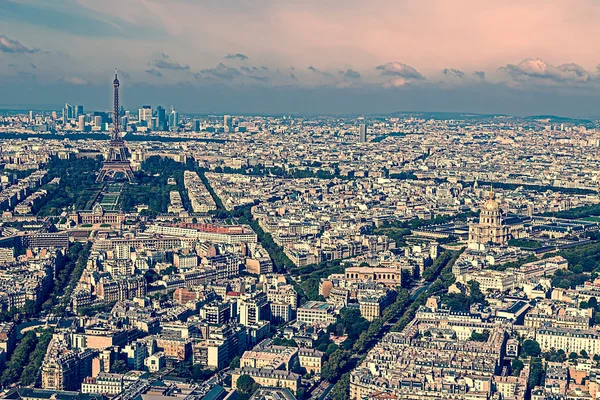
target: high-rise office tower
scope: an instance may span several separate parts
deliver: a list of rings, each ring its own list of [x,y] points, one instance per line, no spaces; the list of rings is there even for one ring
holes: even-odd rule
[[[78,105],[75,110],[75,116],[73,117],[77,118],[82,115],[84,114],[84,107],[82,105]]]
[[[176,131],[179,125],[179,115],[177,111],[175,110],[173,106],[171,108],[171,112],[169,116],[169,129],[172,131]]]
[[[223,122],[224,130],[227,131],[230,129],[232,124],[231,117],[230,115],[224,115],[223,120]]]
[[[85,132],[85,115],[81,114],[83,115],[79,115],[78,120],[78,129],[83,132],[84,130]]]
[[[359,143],[366,143],[367,141],[367,126],[365,123],[361,123],[359,127]]]
[[[73,114],[74,114],[73,110],[73,106],[67,103],[65,103],[65,106],[63,110],[63,123],[67,124],[66,123],[67,121],[73,118]]]
[[[103,122],[102,116],[96,115],[98,116],[94,116],[94,126],[97,127],[101,127]]]
[[[123,131],[127,131],[127,129],[129,122],[129,118],[126,114],[126,116],[121,117],[121,121],[120,126],[122,127]]]
[[[141,124],[145,126],[149,126],[151,125],[152,113],[152,107],[149,105],[143,105],[139,110],[138,115],[138,119]]]
[[[167,130],[167,126],[166,111],[162,106],[157,106],[156,110],[157,124],[158,130],[162,131],[166,131]]]
[[[192,123],[192,130],[195,132],[200,132],[200,121],[198,119],[194,119]]]
[[[31,109],[29,112],[29,121],[32,122],[33,120],[33,112]]]

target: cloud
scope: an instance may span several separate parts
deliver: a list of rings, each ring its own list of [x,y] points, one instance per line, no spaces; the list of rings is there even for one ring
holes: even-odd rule
[[[231,60],[242,60],[240,61],[248,60],[249,57],[241,53],[230,53],[224,57],[224,59]]]
[[[330,73],[325,71],[323,71],[311,65],[307,69],[312,72],[315,73],[320,74],[327,77],[331,77],[334,76]]]
[[[463,78],[465,74],[461,71],[453,68],[449,69],[447,68],[442,71],[444,75],[456,78]]]
[[[214,68],[200,70],[201,76],[208,76],[214,78],[227,80],[231,80],[235,78],[243,76],[243,75],[237,68],[229,67],[222,63],[220,63]],[[197,77],[199,76],[193,75]]]
[[[28,48],[23,45],[17,40],[9,38],[3,35],[0,35],[0,52],[5,53],[10,53],[29,54],[36,53],[41,50],[33,48]]]
[[[422,81],[426,78],[414,68],[408,65],[398,62],[390,62],[376,67],[376,70],[380,71],[381,76],[391,78],[384,85],[394,87],[402,86],[415,81]]]
[[[271,76],[264,75],[269,68],[263,67],[259,68],[255,66],[241,66],[239,70],[241,71],[240,75],[247,77],[256,81],[264,82],[271,81]],[[228,72],[222,67],[220,72],[219,70],[219,74],[225,73],[230,75],[230,77],[225,79],[231,79],[237,76],[235,67],[230,69],[232,70]]]
[[[35,64],[31,63],[30,64],[31,68],[36,69],[37,69],[37,66]]]
[[[191,69],[189,65],[182,65],[177,62],[171,60],[168,54],[162,53],[160,59],[155,60],[148,64],[149,66],[165,70],[171,70],[182,71]]]
[[[570,63],[554,66],[538,58],[528,58],[517,64],[508,64],[498,69],[507,75],[513,80],[521,82],[530,80],[537,82],[564,83],[582,83],[591,81],[591,74],[578,64]]]
[[[260,76],[248,75],[248,77],[254,80],[262,82],[266,82],[271,80],[271,78],[267,76]]]
[[[485,72],[483,71],[475,71],[473,74],[474,77],[482,81],[486,80],[485,79]]]
[[[361,75],[359,72],[352,69],[348,69],[345,71],[340,71],[340,75],[347,79],[356,80],[361,79]]]
[[[260,69],[254,66],[251,67],[243,66],[239,68],[241,69],[239,70],[245,71],[243,72],[251,73],[255,72],[259,70]]]
[[[381,71],[381,75],[386,76],[395,76],[402,77],[407,79],[420,80],[425,80],[424,76],[420,73],[414,68],[408,65],[402,63],[396,62],[391,62],[386,64],[380,65],[376,67],[376,70]]]
[[[161,71],[156,68],[149,68],[151,69],[147,69],[144,71],[148,74],[153,75],[157,77],[162,77],[163,75]]]
[[[63,80],[64,82],[69,83],[75,85],[85,85],[90,83],[86,80],[82,78],[78,77],[67,77],[63,78]]]

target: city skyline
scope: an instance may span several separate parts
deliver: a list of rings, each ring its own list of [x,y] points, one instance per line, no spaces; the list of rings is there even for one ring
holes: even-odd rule
[[[100,109],[105,102],[102,93],[105,76],[117,65],[128,82],[128,92],[124,94],[125,104],[169,104],[176,98],[183,112],[214,113],[368,113],[404,111],[438,111],[495,113],[517,115],[550,114],[580,117],[597,117],[600,103],[596,95],[600,85],[594,48],[584,45],[599,32],[593,21],[600,13],[600,6],[589,0],[574,5],[564,1],[545,2],[542,10],[535,1],[488,4],[464,0],[450,7],[442,2],[381,1],[374,5],[356,1],[344,8],[338,0],[323,5],[316,2],[201,2],[183,1],[157,2],[137,0],[103,2],[64,0],[49,5],[39,1],[7,2],[0,4],[0,20],[4,22],[0,37],[0,82],[8,96],[0,102],[1,108],[50,108],[69,100]],[[144,17],[137,11],[144,6]]]
[[[0,399],[21,400],[594,400],[600,400],[600,61],[592,40],[600,34],[600,0],[507,0],[500,2],[469,0],[0,0]]]

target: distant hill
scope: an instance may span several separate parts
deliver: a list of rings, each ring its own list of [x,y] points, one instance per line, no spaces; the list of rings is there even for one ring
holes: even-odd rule
[[[564,123],[580,125],[593,125],[593,121],[585,119],[571,118],[552,115],[538,115],[534,116],[528,116],[523,119],[533,121],[547,121],[550,123]]]
[[[481,114],[477,113],[455,112],[394,112],[396,113],[387,114],[388,117],[409,117],[420,118],[428,120],[430,119],[439,120],[474,120],[481,119],[504,118],[514,118],[508,115],[500,114]]]

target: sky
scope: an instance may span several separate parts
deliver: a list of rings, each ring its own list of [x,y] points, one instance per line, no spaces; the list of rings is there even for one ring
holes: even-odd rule
[[[132,110],[143,104],[171,106],[188,113],[335,114],[369,114],[402,111],[438,111],[495,113],[518,115],[551,114],[578,117],[600,117],[600,23],[600,0],[155,0],[0,0],[0,108],[54,108],[66,102],[83,105],[88,109],[110,109],[112,72],[118,67],[122,86],[122,104]]]

